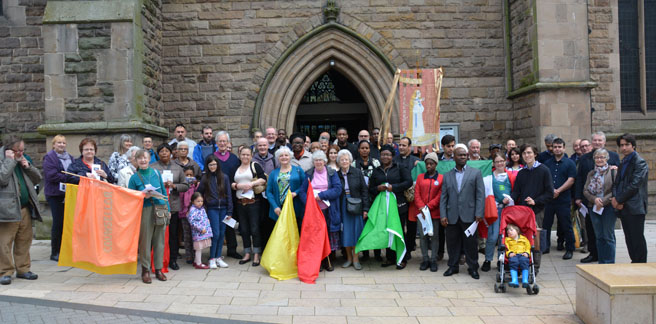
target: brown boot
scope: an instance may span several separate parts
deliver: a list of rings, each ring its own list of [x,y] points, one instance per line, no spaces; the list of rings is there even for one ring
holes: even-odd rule
[[[163,281],[167,281],[167,278],[161,270],[162,269],[156,269],[155,271],[155,275],[158,280]]]
[[[152,280],[150,276],[150,272],[146,267],[142,267],[142,274],[141,278],[143,282],[143,283],[148,284],[152,283]]]

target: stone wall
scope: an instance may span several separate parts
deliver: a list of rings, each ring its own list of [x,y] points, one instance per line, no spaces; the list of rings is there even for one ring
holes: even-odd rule
[[[193,0],[184,2],[164,0],[163,5],[163,124],[170,129],[178,122],[189,124],[192,138],[198,139],[202,125],[207,124],[217,129],[226,129],[232,132],[235,144],[248,139],[256,96],[268,71],[257,70],[263,61],[273,65],[294,42],[312,30],[316,19],[320,19],[325,1],[312,1],[210,2]],[[461,139],[479,137],[485,146],[509,136],[510,120],[494,121],[496,117],[508,118],[511,113],[510,102],[504,98],[504,73],[502,0],[480,1],[367,1],[339,1],[341,12],[337,21],[371,41],[399,68],[413,68],[418,64],[429,67],[444,66],[445,77],[442,101],[442,122],[460,122]]]
[[[26,151],[33,159],[36,165],[40,165],[45,151],[43,144],[43,137],[36,134],[36,128],[43,123],[44,97],[42,43],[40,25],[46,0],[3,0],[4,10],[4,16],[0,16],[0,134],[15,133],[21,133],[26,141]]]
[[[590,32],[589,36],[590,66],[590,78],[599,85],[591,91],[591,104],[594,111],[592,115],[592,123],[593,129],[608,132],[616,132],[620,130],[621,123],[620,71],[619,48],[618,20],[618,0],[594,0],[588,2],[588,16]]]
[[[537,34],[535,28],[533,5],[535,0],[508,0],[510,29],[510,54],[512,89],[507,89],[510,91],[518,89],[529,85],[536,81],[536,71],[534,69],[534,60],[533,45],[537,40]]]
[[[142,6],[141,17],[143,44],[144,47],[142,60],[143,80],[145,98],[144,107],[144,121],[158,125],[161,117],[162,99],[161,91],[162,87],[162,72],[161,67],[162,41],[161,0],[143,0],[144,5]]]

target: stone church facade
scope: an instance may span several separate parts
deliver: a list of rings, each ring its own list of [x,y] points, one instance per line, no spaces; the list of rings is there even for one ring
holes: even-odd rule
[[[336,70],[355,86],[367,105],[372,126],[380,126],[383,107],[396,69],[443,67],[445,73],[441,103],[441,122],[458,124],[461,141],[477,137],[485,146],[512,138],[541,145],[543,136],[552,132],[571,142],[576,138],[589,138],[592,131],[606,131],[610,148],[615,149],[614,138],[627,130],[638,135],[638,149],[650,163],[651,170],[656,170],[656,112],[650,80],[656,78],[649,64],[639,64],[634,74],[640,88],[637,106],[630,109],[622,106],[620,31],[623,0],[368,0],[264,1],[120,0],[82,1],[0,0],[0,130],[4,133],[21,133],[27,139],[29,152],[38,160],[50,148],[49,139],[59,133],[67,135],[70,153],[77,154],[76,145],[83,136],[98,138],[100,156],[106,159],[117,147],[117,138],[124,133],[155,136],[157,142],[170,137],[175,123],[184,123],[196,141],[204,124],[231,132],[234,144],[249,143],[252,131],[271,125],[291,132],[303,96],[312,83],[328,70]],[[639,0],[637,26],[646,24],[644,17],[655,4],[650,0]],[[650,174],[650,196],[656,194],[656,172]],[[643,31],[637,38],[643,48],[647,37]]]

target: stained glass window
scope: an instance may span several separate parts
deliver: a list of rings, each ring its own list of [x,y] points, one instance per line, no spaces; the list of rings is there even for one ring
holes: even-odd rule
[[[340,99],[336,96],[335,86],[330,76],[326,73],[319,78],[313,83],[305,94],[303,98],[302,103],[317,103],[336,102],[340,102]]]

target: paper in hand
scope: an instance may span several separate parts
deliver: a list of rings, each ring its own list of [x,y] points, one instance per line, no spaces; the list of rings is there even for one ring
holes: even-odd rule
[[[233,218],[232,217],[228,219],[227,216],[225,219],[224,217],[223,223],[227,224],[225,225],[232,227],[230,228],[235,228],[237,221]]]
[[[593,207],[592,211],[600,215],[603,213],[604,207],[598,208],[596,204]]]
[[[101,165],[97,164],[92,164],[92,169],[91,167],[92,172],[91,172],[94,177],[98,180],[100,180],[100,176],[97,173],[97,171],[101,169]]]
[[[172,170],[163,170],[162,173],[162,180],[164,183],[169,182],[173,182],[173,175],[171,171]]]
[[[580,213],[585,217],[587,216],[588,212],[588,208],[584,205],[583,206],[583,203],[579,209]]]
[[[511,197],[511,196],[507,194],[503,194],[504,199],[505,198],[508,198],[509,200],[508,206],[514,206],[514,201]]]
[[[479,222],[474,221],[464,232],[467,237],[469,237],[475,234],[477,229],[478,223]]]

